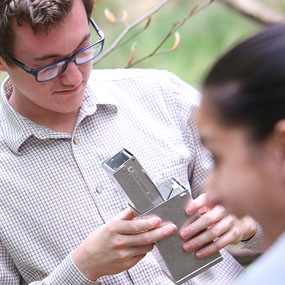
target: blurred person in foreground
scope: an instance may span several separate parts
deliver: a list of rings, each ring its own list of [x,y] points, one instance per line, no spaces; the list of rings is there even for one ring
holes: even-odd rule
[[[285,170],[285,30],[285,24],[279,24],[271,27],[243,42],[221,57],[207,76],[203,85],[203,94],[201,106],[198,118],[198,124],[202,142],[212,153],[215,165],[209,176],[206,188],[207,197],[211,205],[219,204],[223,205],[232,213],[241,218],[245,215],[250,215],[259,221],[264,231],[266,247],[271,246],[269,250],[249,270],[240,284],[284,284],[285,280]]]
[[[201,147],[196,124],[196,112],[200,97],[198,92],[175,76],[167,72],[151,70],[92,70],[92,60],[103,50],[104,34],[91,18],[92,0],[3,0],[0,7],[0,69],[7,72],[9,76],[2,85],[0,133],[0,284],[171,284],[170,280],[165,276],[151,252],[153,243],[174,233],[177,229],[173,224],[163,225],[159,217],[135,220],[132,211],[126,210],[127,202],[101,166],[102,162],[125,147],[135,154],[153,180],[158,183],[173,176],[191,190],[196,201],[185,210],[190,215],[194,204],[198,210],[205,205],[205,195],[199,196],[201,186],[211,165],[210,155]],[[185,251],[201,248],[196,253],[197,257],[203,257],[221,249],[228,244],[246,240],[249,247],[258,242],[259,232],[255,222],[249,216],[240,220],[228,214],[222,206],[212,208],[194,223],[180,232]],[[224,261],[195,277],[187,284],[230,284],[240,276],[243,268],[223,249]],[[203,229],[203,234],[194,235]]]

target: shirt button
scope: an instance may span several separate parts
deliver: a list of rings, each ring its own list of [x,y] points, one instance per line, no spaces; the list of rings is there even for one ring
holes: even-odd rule
[[[79,138],[74,138],[73,141],[74,144],[77,145],[81,142],[80,141]]]
[[[96,192],[98,193],[102,193],[103,191],[103,186],[101,185],[97,186],[96,187]]]

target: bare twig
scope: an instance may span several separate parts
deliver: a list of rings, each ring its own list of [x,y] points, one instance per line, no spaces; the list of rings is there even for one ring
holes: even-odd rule
[[[223,3],[245,15],[258,22],[262,24],[270,24],[278,22],[284,21],[285,19],[283,15],[277,11],[274,10],[268,6],[256,0],[219,0]]]
[[[162,46],[168,39],[173,33],[174,33],[181,27],[195,14],[196,14],[204,9],[210,5],[213,1],[214,0],[210,0],[208,3],[200,8],[196,5],[185,18],[184,18],[179,22],[174,25],[168,33],[162,40],[159,44],[152,52],[145,56],[137,60],[127,64],[125,67],[125,68],[129,68],[153,56],[168,53],[173,51],[173,49],[164,50],[160,51],[159,50]]]
[[[150,17],[156,13],[167,4],[174,0],[163,0],[158,6],[151,10],[140,18],[135,21],[131,24],[127,25],[120,35],[119,35],[109,48],[98,58],[94,60],[94,64],[98,63],[100,61],[108,55],[119,45],[122,40],[128,33],[128,32],[141,23],[146,20]]]
[[[126,40],[118,44],[117,47],[118,47],[122,46],[126,44],[132,40],[136,37],[141,33],[146,30],[149,26],[151,21],[151,17],[149,17],[145,25],[142,29],[138,31],[129,38]]]

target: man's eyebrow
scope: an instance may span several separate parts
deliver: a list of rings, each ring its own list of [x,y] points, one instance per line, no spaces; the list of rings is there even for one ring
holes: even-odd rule
[[[60,54],[48,54],[41,57],[35,58],[33,59],[36,61],[43,61],[48,59],[57,57],[62,58],[66,57]],[[90,38],[91,34],[89,33],[84,36],[84,37],[75,49],[75,50],[79,48],[84,42]]]

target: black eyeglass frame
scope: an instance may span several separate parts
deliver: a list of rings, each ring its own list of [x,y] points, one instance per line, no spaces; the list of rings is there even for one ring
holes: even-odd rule
[[[16,65],[28,73],[33,75],[35,78],[37,82],[45,82],[49,81],[58,77],[65,72],[67,66],[69,62],[73,61],[76,65],[82,65],[88,62],[89,62],[95,58],[102,52],[104,44],[105,38],[104,33],[98,26],[92,18],[90,18],[90,23],[91,23],[100,39],[94,43],[74,53],[72,56],[61,59],[42,67],[38,69],[29,68],[24,64],[13,57],[11,57],[11,59],[15,65]],[[64,66],[61,71],[60,73],[59,73],[55,76],[47,80],[38,80],[38,73],[43,70],[56,65],[62,62],[64,62]],[[76,61],[76,57],[77,55],[94,46],[101,44],[101,46],[100,50],[94,57],[87,61],[79,64]]]

